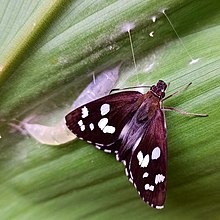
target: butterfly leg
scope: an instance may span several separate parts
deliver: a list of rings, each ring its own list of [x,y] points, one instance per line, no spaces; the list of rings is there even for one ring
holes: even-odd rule
[[[162,99],[162,102],[165,100],[178,94],[182,91],[183,91],[189,87],[192,83],[191,81],[189,84],[181,88],[177,91],[170,95]]]
[[[198,114],[186,112],[180,109],[179,109],[172,107],[165,107],[163,108],[162,109],[162,110],[169,111],[175,111],[183,115],[191,116],[204,117],[208,116],[208,114]]]

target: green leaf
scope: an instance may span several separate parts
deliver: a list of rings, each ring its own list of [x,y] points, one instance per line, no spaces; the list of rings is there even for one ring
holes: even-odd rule
[[[0,14],[0,135],[0,190],[1,194],[0,205],[1,219],[143,219],[218,219],[220,215],[220,191],[219,187],[220,177],[219,119],[220,65],[220,25],[219,1],[183,1],[179,0],[153,1],[134,0],[88,1],[48,1],[0,0],[1,5]],[[115,161],[114,156],[98,151],[90,145],[79,140],[57,147],[42,145],[30,138],[14,132],[9,124],[30,116],[36,116],[39,123],[51,125],[60,120],[73,101],[92,79],[92,72],[97,73],[122,61],[123,62],[117,87],[132,86],[141,83],[151,85],[161,79],[169,82],[168,95],[190,82],[192,86],[177,96],[167,100],[163,105],[176,107],[189,112],[210,114],[205,118],[191,118],[172,112],[166,112],[168,135],[169,160],[167,201],[163,210],[155,210],[144,204],[124,174],[123,165]],[[134,22],[136,27],[131,31],[137,68],[134,68],[128,34],[121,31],[122,25],[128,22]],[[164,15],[159,10],[167,8],[167,13],[188,51],[189,56],[179,41]],[[200,59],[197,63],[189,65],[191,59],[189,55],[194,59]],[[152,22],[151,17],[157,15],[157,22]],[[149,36],[150,31],[154,31],[154,37]]]

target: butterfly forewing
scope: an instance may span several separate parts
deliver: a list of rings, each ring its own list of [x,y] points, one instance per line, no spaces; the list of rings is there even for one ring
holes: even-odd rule
[[[167,163],[167,153],[166,134],[165,119],[162,111],[160,107],[160,102],[165,94],[164,92],[167,86],[161,79],[157,84],[151,87],[150,91],[145,94],[137,92],[122,92],[106,96],[95,101],[86,104],[69,113],[65,118],[67,127],[80,138],[97,146],[97,148],[102,149],[107,152],[112,152],[116,154],[116,159],[124,164],[125,168],[125,172],[129,180],[133,184],[144,201],[154,208],[162,208],[164,204],[166,195]]]
[[[140,104],[138,102],[139,97],[143,96],[141,93],[133,91],[134,92],[123,92],[110,95],[104,97],[92,102],[86,104],[69,113],[65,118],[67,127],[75,134],[79,137],[91,143],[95,144],[99,148],[111,151],[117,150],[115,146],[111,146],[118,138],[122,129],[130,118],[133,116]]]
[[[151,206],[157,208],[163,208],[165,200],[166,194],[167,165],[167,152],[166,135],[164,116],[162,111],[159,109],[156,111],[154,116],[149,123],[146,129],[142,139],[139,144],[134,150],[130,160],[129,169],[130,174],[133,183],[142,198],[146,202]]]

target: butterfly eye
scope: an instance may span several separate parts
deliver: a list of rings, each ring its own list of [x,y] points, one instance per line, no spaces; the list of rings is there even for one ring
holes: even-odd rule
[[[163,98],[165,97],[165,94],[166,93],[162,92],[160,97]]]

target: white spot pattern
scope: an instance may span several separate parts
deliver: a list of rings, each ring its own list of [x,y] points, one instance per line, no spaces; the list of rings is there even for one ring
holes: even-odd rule
[[[125,168],[125,172],[126,176],[129,176],[127,169],[128,168]]]
[[[115,131],[115,127],[111,126],[106,126],[103,130],[104,133],[108,133],[113,134]]]
[[[145,178],[149,176],[149,173],[145,172],[143,175],[143,178]]]
[[[133,181],[133,178],[134,180],[132,172],[130,170],[130,175]]]
[[[83,125],[83,121],[81,119],[78,123],[79,126],[82,126]]]
[[[84,131],[85,129],[85,125],[84,124],[80,126],[81,131]]]
[[[144,158],[141,164],[141,167],[147,167],[149,163],[150,158],[148,154],[144,157]]]
[[[110,105],[108,104],[103,104],[100,109],[101,113],[102,116],[106,115],[110,110]]]
[[[159,147],[157,147],[153,149],[151,159],[154,160],[152,159],[157,159],[161,156],[160,155],[161,152]]]
[[[161,209],[165,207],[163,206],[157,206],[154,208],[159,209]]]
[[[150,158],[148,154],[144,157],[142,152],[140,150],[138,154],[137,153],[137,158],[139,162],[139,165],[142,167],[147,167],[149,163]]]
[[[133,179],[131,178],[129,178],[129,183],[130,181],[133,185]]]
[[[165,176],[161,174],[157,174],[155,177],[155,184],[157,184],[164,181],[165,177]]]
[[[98,126],[102,131],[108,123],[108,119],[106,118],[102,118],[98,123]]]
[[[145,184],[145,190],[155,191],[154,190],[154,186],[153,185]]]
[[[133,185],[136,189],[137,187],[135,183],[134,182]]]
[[[82,108],[82,118],[86,118],[89,114],[88,108],[85,106]]]
[[[96,145],[95,147],[100,150],[102,148],[100,146]]]
[[[108,133],[113,134],[115,131],[115,127],[107,125],[108,123],[108,119],[107,118],[103,118],[98,122],[98,126],[103,132],[104,133]]]
[[[116,160],[119,161],[119,156],[120,155],[116,154]]]
[[[149,163],[150,158],[148,154],[144,157],[143,158],[143,154],[140,150],[138,154],[137,153],[137,158],[139,162],[139,165],[142,167],[147,167]]]
[[[139,164],[140,166],[143,160],[143,154],[140,150],[137,155],[137,158],[139,162]]]
[[[83,131],[85,130],[85,125],[84,125],[82,120],[78,121],[78,123],[79,127],[80,125],[80,130]]]
[[[109,153],[113,152],[112,151],[108,149],[104,149],[104,152]]]
[[[89,125],[91,131],[94,130],[94,125],[95,124],[91,123]]]

